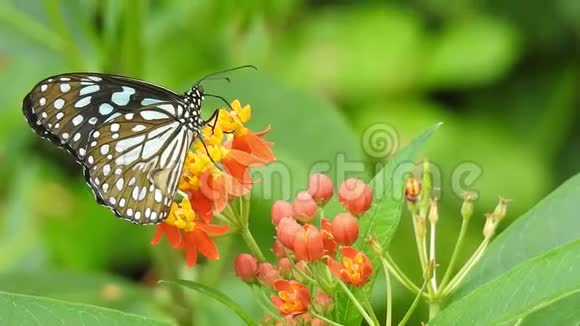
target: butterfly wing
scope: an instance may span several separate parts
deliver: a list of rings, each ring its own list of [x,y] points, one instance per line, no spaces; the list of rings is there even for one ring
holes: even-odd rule
[[[103,124],[92,133],[83,164],[85,168],[85,176],[98,201],[112,210],[117,216],[139,224],[159,223],[166,218],[178,185],[187,151],[197,133],[186,127],[177,117],[181,116],[184,109],[180,104],[164,104],[145,107],[134,112],[122,114]]]
[[[120,76],[91,73],[70,73],[47,78],[36,85],[23,101],[23,112],[30,126],[41,136],[66,149],[74,156],[77,161],[82,161],[86,155],[86,147],[91,132],[105,121],[112,119],[125,112],[129,112],[148,105],[163,103],[174,103],[181,100],[181,96],[167,89],[141,81]]]

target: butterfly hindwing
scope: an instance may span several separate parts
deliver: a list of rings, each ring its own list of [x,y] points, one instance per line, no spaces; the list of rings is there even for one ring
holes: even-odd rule
[[[50,77],[38,83],[23,101],[23,110],[29,124],[37,133],[71,152],[77,161],[82,161],[86,153],[86,147],[90,134],[97,126],[121,113],[132,111],[147,105],[164,102],[170,103],[180,100],[180,95],[163,88],[121,76],[97,74],[72,73]]]
[[[179,105],[162,104],[157,106],[151,105],[132,112],[121,114],[98,128],[91,134],[83,164],[85,168],[85,176],[99,202],[113,210],[116,215],[140,224],[158,223],[166,217],[175,194],[187,151],[192,141],[197,134],[183,125],[176,117],[184,109]]]

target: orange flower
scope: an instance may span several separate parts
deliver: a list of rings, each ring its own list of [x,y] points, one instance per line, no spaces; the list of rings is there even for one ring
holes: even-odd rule
[[[278,296],[271,296],[272,301],[279,311],[280,314],[284,316],[301,314],[307,311],[310,303],[310,294],[308,288],[301,283],[296,281],[279,280],[274,283],[274,286],[278,292]]]
[[[357,252],[353,247],[343,247],[341,252],[342,260],[342,264],[331,258],[329,258],[327,263],[330,270],[335,276],[345,282],[356,286],[360,286],[366,283],[373,271],[373,268],[369,259],[363,252]]]
[[[183,199],[180,204],[173,203],[168,218],[162,223],[158,225],[156,233],[151,242],[153,246],[160,242],[162,235],[165,235],[172,247],[184,249],[188,266],[192,267],[196,264],[198,252],[209,259],[214,260],[219,259],[219,254],[211,236],[223,235],[229,229],[229,225],[213,225],[198,219],[190,204],[189,199]]]
[[[152,244],[158,243],[164,234],[174,248],[181,248],[185,250],[189,267],[195,265],[198,252],[210,259],[218,259],[219,255],[216,247],[210,236],[220,235],[228,231],[228,226],[214,225],[210,224],[214,214],[222,212],[232,199],[249,193],[253,184],[250,174],[250,168],[267,164],[274,159],[271,149],[272,144],[262,139],[266,132],[254,133],[243,125],[251,118],[251,109],[249,105],[242,107],[237,99],[231,105],[232,110],[220,109],[216,119],[205,125],[200,131],[199,137],[194,141],[192,151],[187,153],[182,174],[178,188],[188,196],[179,205],[173,204],[168,218],[159,225]]]

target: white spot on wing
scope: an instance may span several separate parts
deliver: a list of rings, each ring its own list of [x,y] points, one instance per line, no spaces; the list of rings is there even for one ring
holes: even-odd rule
[[[65,93],[69,91],[71,88],[70,84],[66,83],[64,83],[60,85],[60,88],[61,92]]]
[[[144,110],[140,112],[140,115],[146,120],[153,120],[166,119],[169,117],[165,114],[157,111],[148,110]]]
[[[113,111],[114,107],[111,105],[107,103],[104,103],[99,106],[99,113],[102,115],[107,115],[111,113]]]
[[[74,106],[76,108],[81,108],[87,106],[89,104],[90,104],[92,96],[87,96],[77,101]]]
[[[79,92],[79,94],[80,96],[96,92],[97,91],[100,89],[99,85],[97,85],[93,84],[93,85],[86,86],[82,88]]]
[[[59,98],[60,99],[56,99],[53,104],[56,109],[62,109],[65,103],[65,101],[64,100]]]
[[[72,120],[72,122],[74,126],[79,126],[77,125],[81,124],[84,119],[84,117],[83,116],[79,114],[80,115],[75,116]]]
[[[116,92],[112,94],[111,101],[116,104],[120,106],[124,106],[128,104],[130,100],[130,96],[134,94],[135,94],[135,89],[131,88],[132,87],[122,86],[123,90],[120,92]]]

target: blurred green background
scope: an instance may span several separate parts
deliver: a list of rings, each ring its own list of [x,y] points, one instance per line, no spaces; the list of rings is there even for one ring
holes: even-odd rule
[[[259,130],[272,123],[275,155],[292,170],[292,192],[304,187],[308,170],[317,161],[335,162],[336,153],[371,164],[372,158],[365,156],[361,139],[366,129],[376,123],[386,123],[395,129],[401,146],[430,125],[444,121],[421,158],[429,158],[441,170],[441,196],[443,203],[438,247],[441,266],[445,266],[459,228],[460,198],[450,190],[453,172],[466,161],[475,164],[482,173],[470,188],[478,191],[477,217],[494,208],[499,194],[512,199],[508,217],[513,220],[566,179],[578,172],[580,165],[580,114],[579,86],[580,2],[575,0],[531,1],[420,0],[416,1],[226,1],[52,0],[14,1],[0,0],[0,210],[0,290],[40,295],[102,305],[151,316],[163,316],[164,291],[152,288],[160,273],[153,265],[149,242],[154,228],[139,227],[117,220],[108,210],[97,205],[81,176],[81,169],[63,152],[34,135],[21,116],[21,100],[38,81],[50,75],[73,71],[99,71],[134,76],[183,92],[206,73],[246,64],[258,65],[259,70],[230,73],[232,84],[208,81],[206,90],[253,105],[253,126]],[[231,264],[235,251],[224,250],[221,261],[184,272],[188,277],[219,285],[261,319],[246,287],[232,277]],[[408,215],[404,217],[390,250],[414,279],[420,279]],[[273,228],[269,221],[268,200],[256,200],[252,213],[252,227],[259,232],[264,249],[272,244]],[[197,326],[219,321],[238,323],[235,317],[208,301],[194,297]],[[400,318],[412,300],[403,288],[395,288],[395,318]],[[474,248],[481,237],[482,219],[473,223],[468,248]],[[208,100],[204,109],[207,114],[221,103]],[[231,246],[232,239],[224,239],[222,244]],[[377,309],[384,300],[377,294]],[[413,322],[423,319],[420,313]]]

